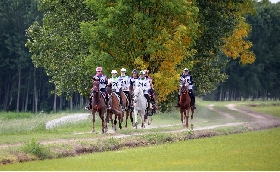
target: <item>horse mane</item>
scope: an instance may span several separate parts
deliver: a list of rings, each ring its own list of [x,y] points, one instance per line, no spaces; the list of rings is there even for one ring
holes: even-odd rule
[[[143,91],[141,87],[136,87],[134,91],[134,95],[140,94],[137,96],[139,96],[138,99],[137,103],[135,103],[136,108],[135,106],[135,108],[141,110],[139,109],[144,109],[146,108],[146,104],[147,102],[145,96],[144,98],[144,94]]]

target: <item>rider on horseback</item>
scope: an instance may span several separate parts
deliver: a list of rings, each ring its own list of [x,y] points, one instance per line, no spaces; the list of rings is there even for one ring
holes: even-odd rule
[[[130,86],[134,91],[135,87],[136,80],[138,80],[139,76],[138,77],[138,73],[136,69],[133,69],[132,74],[132,76],[130,78]]]
[[[138,87],[142,88],[142,89],[144,93],[144,95],[147,100],[148,105],[147,109],[147,113],[149,113],[150,103],[150,97],[148,91],[151,89],[150,82],[145,76],[145,72],[144,71],[140,71],[140,77],[139,77],[137,81],[136,79],[136,87]]]
[[[116,70],[112,70],[111,75],[112,73],[112,79],[111,77],[108,81],[108,85],[110,85],[111,86],[113,91],[117,94],[120,100],[120,104],[122,109],[124,109],[124,107],[121,95],[120,96],[120,91],[119,91],[121,87],[121,81],[117,78],[116,74],[117,76],[117,72]]]
[[[195,102],[195,98],[193,90],[193,85],[194,81],[193,80],[192,75],[189,74],[189,70],[186,68],[185,68],[182,75],[180,77],[180,86],[181,88],[183,83],[184,85],[184,82],[187,87],[188,85],[189,94],[192,100],[192,101],[191,105],[192,103],[195,110],[196,109]],[[178,93],[178,100],[177,105],[174,106],[176,107],[180,107],[179,100],[180,102],[180,90]]]
[[[156,104],[155,97],[155,93],[153,84],[153,80],[152,79],[149,75],[149,70],[144,70],[145,74],[145,78],[146,78],[148,79],[150,83],[151,89],[148,90],[149,96],[150,96],[150,100],[153,106],[153,109],[157,110],[158,108]]]
[[[120,78],[118,78],[121,83],[121,86],[122,90],[125,94],[128,99],[129,103],[131,102],[130,97],[129,87],[130,85],[130,76],[126,76],[125,73],[126,73],[126,69],[124,68],[122,68],[121,71],[121,76],[118,77]]]
[[[108,79],[107,79],[106,75],[102,74],[102,67],[97,67],[96,70],[96,74],[92,77],[93,81],[93,82],[98,80],[100,83],[99,90],[103,93],[101,94],[105,95],[105,101],[107,102],[105,102],[108,109],[108,103],[109,97],[108,99],[108,94],[105,88],[108,83]],[[90,101],[89,106],[86,106],[85,109],[88,110],[92,109],[92,105],[91,103],[92,99],[92,95],[90,92],[90,96],[89,101]],[[92,92],[92,89],[91,90]]]

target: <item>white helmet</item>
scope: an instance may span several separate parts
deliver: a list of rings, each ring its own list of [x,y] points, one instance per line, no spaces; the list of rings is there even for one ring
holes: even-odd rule
[[[126,70],[127,69],[123,68],[122,67],[121,72],[126,72]]]
[[[117,74],[117,71],[116,70],[112,70],[111,73],[112,74]]]
[[[189,71],[186,67],[183,72],[188,71]]]

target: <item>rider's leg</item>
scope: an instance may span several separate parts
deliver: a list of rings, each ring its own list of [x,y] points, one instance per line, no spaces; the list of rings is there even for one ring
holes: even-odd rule
[[[193,91],[194,90],[189,90],[192,101],[194,109],[196,109],[195,102],[195,97]]]
[[[148,105],[146,109],[147,114],[149,114],[150,110],[149,112],[150,106],[150,96],[148,94],[144,94],[144,96],[147,100],[147,103]]]
[[[121,96],[120,92],[116,92],[118,95],[120,99],[120,104],[122,109],[124,109],[123,101]]]

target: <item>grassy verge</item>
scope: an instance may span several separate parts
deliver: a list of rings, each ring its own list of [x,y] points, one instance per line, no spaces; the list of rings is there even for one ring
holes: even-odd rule
[[[113,151],[83,155],[76,157],[71,157],[60,159],[30,162],[17,164],[4,165],[0,166],[0,170],[37,170],[35,171],[44,170],[52,171],[50,170],[67,170],[82,171],[87,170],[102,171],[121,170],[119,171],[135,170],[144,171],[148,170],[152,171],[161,170],[165,171],[169,170],[176,171],[189,170],[200,171],[213,170],[217,171],[220,170],[227,171],[231,170],[238,171],[245,171],[249,170],[258,171],[278,171],[280,168],[280,160],[279,156],[280,148],[279,142],[280,138],[280,128],[223,136],[183,141],[170,144],[168,143],[155,146],[151,146],[132,149],[122,149],[118,151]]]

